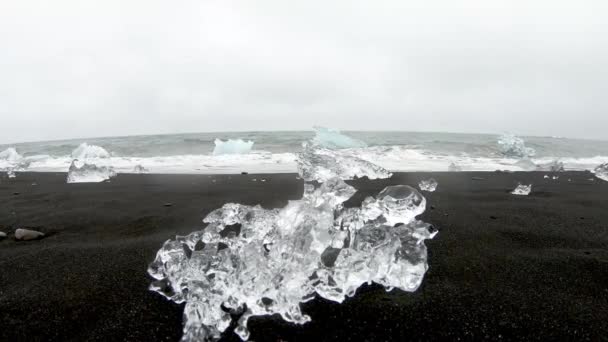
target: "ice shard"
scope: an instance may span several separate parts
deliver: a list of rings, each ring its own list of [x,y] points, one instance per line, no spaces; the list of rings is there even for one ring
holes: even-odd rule
[[[605,181],[608,181],[608,163],[604,163],[595,168],[593,172],[597,178],[601,179]]]
[[[213,151],[213,155],[241,154],[245,154],[249,153],[252,149],[254,142],[252,141],[247,141],[240,139],[230,139],[226,141],[223,141],[219,139],[215,139],[215,147]]]
[[[339,131],[328,128],[316,126],[314,128],[315,132],[315,136],[313,139],[313,143],[319,146],[330,149],[335,149],[358,148],[367,147],[367,144],[365,142],[355,139],[343,134]]]
[[[531,191],[532,188],[532,184],[528,185],[520,184],[511,192],[511,194],[516,195],[529,195]]]
[[[508,157],[527,158],[534,156],[537,152],[532,148],[525,146],[525,142],[523,139],[512,134],[504,134],[498,138],[498,142],[499,148],[502,154]]]
[[[71,165],[69,169],[67,179],[67,183],[95,183],[102,182],[116,176],[116,173],[112,167],[104,166],[98,166],[93,164],[89,164],[82,162],[78,160],[74,160]]]
[[[374,178],[390,176],[388,172],[364,160],[336,154],[312,144],[307,144],[299,158],[301,176],[306,180],[320,181],[316,187],[305,182],[303,198],[291,201],[282,209],[273,209],[230,203],[208,214],[203,221],[208,225],[202,230],[166,241],[147,271],[155,279],[150,288],[177,303],[185,303],[183,341],[217,340],[232,322],[231,314],[241,315],[236,324],[235,332],[243,341],[249,338],[247,323],[250,317],[278,314],[287,321],[299,324],[307,323],[311,318],[302,312],[300,305],[317,295],[332,301],[341,302],[348,296],[353,296],[362,284],[375,282],[389,289],[397,288],[404,291],[414,291],[419,287],[428,268],[427,251],[424,240],[433,238],[436,232],[431,225],[416,219],[426,209],[426,199],[414,188],[404,185],[388,186],[374,197],[367,197],[359,207],[344,208],[344,204],[357,190],[342,179],[363,176]]]
[[[433,192],[435,191],[438,185],[437,181],[435,179],[431,178],[427,180],[423,180],[419,182],[419,187],[422,191]]]

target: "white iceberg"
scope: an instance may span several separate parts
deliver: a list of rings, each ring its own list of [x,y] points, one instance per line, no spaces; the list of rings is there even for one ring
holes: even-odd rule
[[[98,166],[93,164],[89,164],[82,162],[78,160],[74,160],[70,166],[67,178],[67,183],[95,183],[102,182],[116,176],[116,173],[112,167],[104,166]]]
[[[428,268],[425,240],[435,237],[436,232],[432,226],[415,218],[425,211],[426,199],[416,190],[406,185],[388,186],[375,198],[368,196],[359,207],[344,208],[344,204],[357,190],[339,178],[361,174],[369,176],[386,176],[388,172],[361,159],[347,159],[348,165],[343,165],[344,159],[323,149],[305,144],[305,151],[299,157],[307,160],[300,160],[302,179],[324,181],[316,188],[311,184],[305,184],[303,199],[291,201],[282,209],[273,209],[229,203],[207,215],[204,221],[208,226],[203,230],[166,241],[147,271],[155,279],[150,288],[177,303],[185,303],[183,341],[200,341],[217,339],[231,325],[232,315],[240,315],[235,331],[243,341],[249,338],[247,324],[249,317],[278,314],[287,321],[300,324],[310,321],[310,317],[302,313],[300,305],[317,295],[336,302],[343,302],[347,296],[353,296],[361,285],[374,282],[389,289],[396,288],[406,291],[414,291],[419,287]],[[357,171],[346,171],[349,166]]]
[[[460,172],[462,171],[462,167],[455,163],[456,162],[451,162],[449,166],[448,167],[448,171],[451,172]]]
[[[419,187],[422,191],[433,192],[435,191],[438,185],[437,181],[435,179],[431,178],[427,180],[423,180],[419,182]]]
[[[241,154],[245,154],[250,153],[255,142],[251,141],[245,141],[241,139],[230,139],[226,141],[223,141],[219,139],[215,139],[215,147],[213,151],[213,155]]]
[[[84,160],[102,158],[108,158],[112,155],[102,147],[94,145],[89,145],[85,142],[78,146],[71,154],[72,159]]]
[[[330,149],[358,148],[367,147],[367,144],[364,142],[350,137],[343,134],[339,131],[323,127],[315,126],[314,128],[315,132],[315,136],[313,139],[313,143],[319,146]]]
[[[498,143],[501,153],[508,157],[527,158],[534,156],[537,152],[532,148],[526,147],[523,139],[512,134],[504,134],[499,137]]]
[[[511,194],[516,195],[529,195],[531,191],[532,187],[532,184],[528,185],[519,184],[511,193]]]
[[[604,163],[595,168],[593,172],[597,178],[601,179],[605,181],[608,181],[608,163]]]
[[[139,165],[135,165],[133,169],[133,173],[138,174],[142,174],[149,173],[149,170],[143,166],[138,164]]]

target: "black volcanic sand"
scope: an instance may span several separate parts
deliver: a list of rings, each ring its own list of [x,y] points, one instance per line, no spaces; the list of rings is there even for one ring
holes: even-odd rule
[[[374,285],[361,287],[356,296],[340,304],[317,299],[302,306],[314,321],[303,326],[289,324],[276,317],[250,319],[251,340],[270,341],[535,340],[603,340],[608,336],[608,184],[585,172],[560,173],[559,180],[543,179],[544,173],[462,173],[401,173],[388,180],[351,182],[360,190],[347,204],[352,205],[392,184],[415,184],[431,175],[439,181],[438,191],[426,194],[429,208],[422,218],[441,230],[434,240],[428,241],[430,268],[420,289],[413,294],[395,290],[389,293]],[[146,269],[163,242],[177,234],[185,234],[202,228],[201,217],[228,202],[262,205],[267,208],[284,206],[288,200],[301,198],[302,182],[293,175],[121,175],[106,184],[65,184],[65,174],[22,173],[15,179],[0,178],[0,230],[10,234],[0,242],[0,341],[178,341],[181,335],[181,307],[146,289],[150,282]],[[47,237],[37,241],[17,242],[12,236],[15,228],[30,227],[46,233]],[[529,197],[508,194],[519,181],[535,184]],[[226,339],[236,340],[236,334],[226,334]]]

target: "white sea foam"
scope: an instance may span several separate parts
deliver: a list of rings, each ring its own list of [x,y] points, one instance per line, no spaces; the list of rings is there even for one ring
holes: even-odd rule
[[[86,160],[104,158],[108,158],[112,155],[102,147],[94,145],[89,145],[85,142],[78,146],[71,154],[71,159]]]

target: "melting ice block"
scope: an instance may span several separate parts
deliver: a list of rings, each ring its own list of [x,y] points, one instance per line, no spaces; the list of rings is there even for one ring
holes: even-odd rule
[[[314,128],[316,136],[313,139],[313,143],[317,145],[325,148],[334,149],[357,148],[367,147],[367,144],[364,142],[350,137],[343,134],[339,131],[323,127],[316,126]]]
[[[526,147],[523,139],[512,134],[504,134],[499,137],[498,143],[501,153],[508,157],[527,158],[534,156],[536,152],[533,148]]]
[[[74,160],[70,166],[67,179],[67,183],[94,183],[103,182],[117,175],[112,167],[104,166],[97,166],[93,164],[89,164],[82,162],[78,160]]]
[[[423,191],[434,192],[436,189],[438,185],[437,181],[435,179],[431,178],[427,180],[423,180],[419,182],[419,188]]]
[[[245,141],[241,139],[230,139],[226,141],[223,141],[219,139],[215,139],[215,147],[213,151],[213,155],[239,154],[245,154],[249,153],[252,149],[254,142],[252,141]]]
[[[528,185],[519,184],[511,193],[511,194],[516,195],[529,195],[529,192],[530,194],[532,188],[532,184]]]
[[[340,179],[363,175],[373,178],[390,176],[387,171],[363,160],[335,154],[317,146],[305,145],[299,161],[302,179],[322,181],[319,185],[305,184],[303,198],[291,201],[282,209],[265,209],[261,207],[229,203],[205,216],[206,228],[165,242],[148,269],[149,274],[155,279],[150,288],[177,303],[185,303],[183,341],[216,340],[231,323],[231,314],[240,315],[235,331],[243,341],[249,338],[247,324],[249,317],[278,314],[287,321],[300,324],[310,321],[310,317],[302,313],[300,304],[313,298],[316,294],[331,301],[342,302],[348,296],[354,296],[358,287],[366,283],[375,282],[389,289],[396,288],[406,291],[414,291],[419,287],[428,268],[425,240],[435,237],[436,232],[431,225],[415,218],[425,211],[426,199],[415,189],[406,185],[388,186],[375,197],[367,197],[359,207],[344,208],[344,204],[357,190]]]
[[[593,172],[597,178],[601,179],[605,181],[608,181],[608,163],[604,163],[595,168]]]
[[[392,175],[389,171],[377,165],[357,157],[347,151],[335,151],[321,147],[313,143],[303,143],[303,151],[299,156],[297,161],[298,170],[302,178],[307,181],[317,181],[322,182],[335,177],[343,179],[350,179],[366,177],[370,179],[390,178]]]

